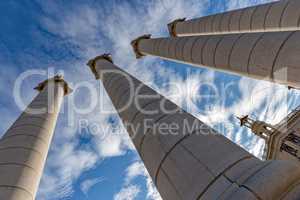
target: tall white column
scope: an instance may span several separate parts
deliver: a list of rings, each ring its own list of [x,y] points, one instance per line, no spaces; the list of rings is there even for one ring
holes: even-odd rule
[[[254,33],[204,36],[177,37],[173,38],[164,38],[150,39],[149,35],[143,36],[133,41],[132,44],[138,58],[147,55],[157,56],[169,60],[190,64],[201,67],[208,67],[215,70],[227,72],[243,76],[247,76],[252,78],[269,81],[285,85],[289,87],[300,88],[300,69],[299,65],[300,61],[300,31],[288,31],[284,32],[276,32]]]
[[[57,119],[64,96],[71,92],[71,90],[61,76],[57,76],[48,80],[47,80],[40,84],[35,88],[40,92],[16,121],[7,131],[0,140],[0,200],[34,200],[43,171]]]
[[[181,19],[176,20],[168,24],[169,32],[171,36],[186,36],[205,35],[237,33],[254,32],[288,31],[300,30],[300,15],[299,11],[300,7],[300,0],[282,0],[276,2],[240,9],[194,19],[189,20]]]
[[[107,92],[119,114],[138,152],[163,199],[168,200],[212,200],[217,199],[238,200],[242,199],[253,200],[274,200],[280,197],[286,200],[299,199],[300,168],[297,163],[282,161],[271,161],[263,162],[252,155],[185,111],[115,65],[109,55],[101,55],[90,61],[89,65],[96,78],[101,80]]]

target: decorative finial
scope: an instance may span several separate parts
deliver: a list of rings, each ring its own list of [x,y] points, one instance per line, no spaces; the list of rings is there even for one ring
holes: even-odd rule
[[[179,18],[181,19],[177,19],[168,24],[168,28],[170,36],[173,37],[177,37],[176,28],[176,26],[178,22],[182,22],[186,20],[186,18]]]
[[[64,85],[64,95],[70,94],[73,90],[69,87],[67,82],[64,79],[62,75],[55,75],[54,77],[46,80],[38,84],[38,86],[34,88],[36,90],[40,92],[44,89],[47,84],[52,82],[53,83],[63,83]]]
[[[145,35],[143,35],[135,39],[131,42],[132,47],[137,59],[142,58],[140,57],[146,56],[140,52],[138,48],[138,43],[139,45],[140,40],[145,39],[150,39],[151,37],[151,35],[149,34]]]
[[[102,59],[104,59],[112,63],[113,63],[113,61],[112,57],[110,53],[105,53],[107,54],[103,54],[96,57],[88,61],[87,65],[89,66],[91,70],[94,74],[96,79],[99,79],[100,77],[96,69],[96,61]]]

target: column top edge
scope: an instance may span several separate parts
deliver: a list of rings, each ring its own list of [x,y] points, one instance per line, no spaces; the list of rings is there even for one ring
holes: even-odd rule
[[[96,63],[97,61],[102,59],[107,61],[113,64],[114,64],[113,61],[111,54],[107,53],[105,54],[104,54],[97,56],[94,58],[88,61],[87,66],[89,66],[91,70],[95,76],[96,79],[99,79],[100,78],[98,72],[96,70]]]
[[[68,95],[69,94],[73,91],[69,86],[68,84],[64,79],[62,75],[57,75],[52,78],[46,80],[38,84],[38,86],[34,88],[36,90],[40,92],[43,90],[48,83],[63,83],[64,87],[64,95]]]
[[[186,18],[178,18],[180,19],[176,19],[171,22],[167,25],[168,27],[169,35],[172,37],[177,37],[176,28],[177,23],[186,21]]]
[[[135,54],[137,59],[142,58],[140,57],[146,56],[140,52],[138,48],[138,43],[139,45],[140,40],[145,39],[149,39],[151,38],[151,34],[147,34],[143,35],[135,39],[131,42],[131,45]]]

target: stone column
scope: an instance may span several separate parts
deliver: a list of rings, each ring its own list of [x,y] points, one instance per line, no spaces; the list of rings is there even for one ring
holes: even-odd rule
[[[281,1],[250,7],[203,17],[189,20],[182,19],[178,19],[168,24],[169,32],[171,36],[182,36],[205,35],[252,32],[288,31],[299,30],[300,15],[299,11],[300,7],[300,0],[281,0]]]
[[[298,164],[285,161],[270,161],[264,162],[256,158],[217,132],[141,82],[113,64],[111,57],[106,54],[95,58],[88,63],[96,78],[101,80],[131,138],[153,181],[164,200],[194,200],[235,199],[272,200],[281,197],[285,199],[295,199],[300,198],[297,185],[300,177],[300,170]]]
[[[0,200],[34,200],[42,174],[56,123],[63,97],[71,91],[68,87],[67,83],[59,76],[54,77],[54,78],[47,80],[40,84],[35,88],[40,92],[21,115],[0,140]]]
[[[252,33],[206,36],[194,36],[186,37],[166,38],[150,39],[149,35],[141,37],[131,42],[138,58],[145,55],[151,55],[178,62],[186,63],[201,67],[205,66],[217,70],[232,73],[237,75],[246,76],[257,79],[264,80],[286,85],[293,88],[300,88],[300,69],[299,65],[300,61],[300,31],[284,32]]]

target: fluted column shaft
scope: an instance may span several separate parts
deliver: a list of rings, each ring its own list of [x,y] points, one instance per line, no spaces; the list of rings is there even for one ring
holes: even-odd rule
[[[162,58],[190,64],[201,67],[205,66],[217,70],[257,79],[270,81],[296,88],[300,88],[300,69],[299,65],[300,61],[300,31],[296,31],[288,32],[249,33],[224,35],[204,36],[196,36],[172,38],[142,39],[137,42],[137,49],[140,54],[158,56]]]
[[[65,94],[66,94],[66,84],[62,79],[54,78],[41,83],[36,89],[40,90],[40,92],[16,121],[7,131],[0,140],[0,200],[34,200],[46,160],[60,108]]]
[[[168,25],[171,36],[182,36],[205,35],[252,32],[288,31],[299,30],[300,24],[300,15],[299,11],[300,7],[300,0],[281,0],[281,1],[250,7],[203,17],[186,21],[180,20],[176,20]]]
[[[272,200],[279,196],[286,197],[285,191],[289,188],[292,192],[295,184],[300,176],[300,171],[296,163],[283,161],[274,161],[262,162],[202,122],[133,77],[116,66],[105,56],[100,56],[89,62],[91,68],[97,78],[101,78],[103,84],[126,128],[153,181],[164,200],[231,199],[243,199]],[[283,183],[281,175],[285,174]]]

